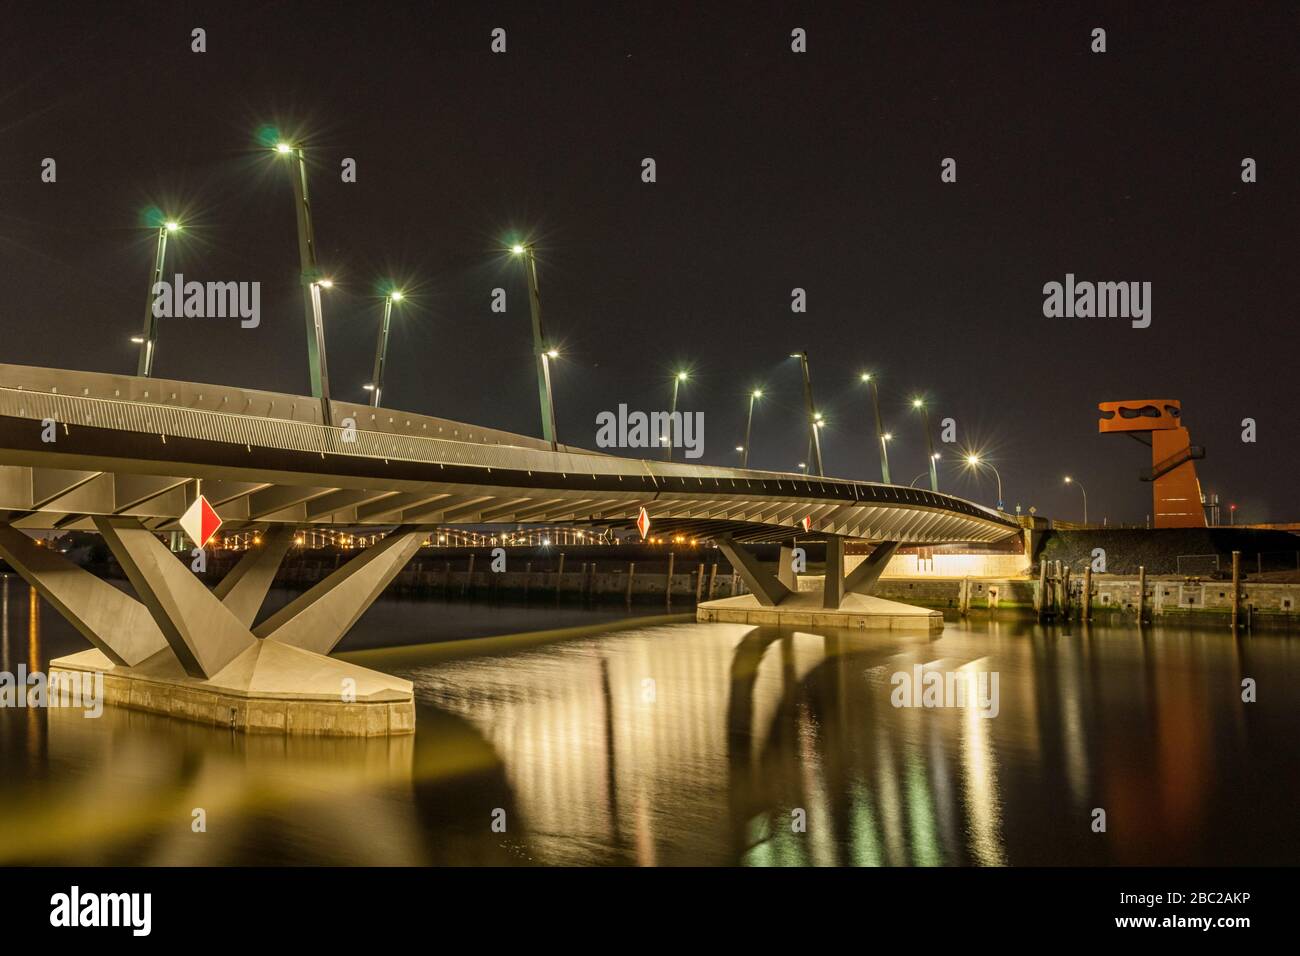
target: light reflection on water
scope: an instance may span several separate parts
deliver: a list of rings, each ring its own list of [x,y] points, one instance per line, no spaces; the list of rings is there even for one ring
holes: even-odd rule
[[[112,708],[93,721],[71,711],[0,710],[0,862],[195,864],[341,863],[378,864],[907,865],[1294,863],[1300,860],[1293,796],[1300,774],[1294,719],[1300,695],[1300,659],[1294,639],[1266,635],[1236,640],[1223,633],[1050,628],[983,621],[949,625],[941,637],[688,623],[640,627],[521,650],[453,660],[425,649],[366,652],[364,663],[407,676],[417,687],[417,735],[368,741],[245,736]],[[999,673],[1000,713],[892,707],[890,675],[918,665]],[[79,648],[81,641],[20,582],[10,580],[0,646],[5,670]],[[1239,682],[1249,675],[1260,683],[1260,703],[1242,705]],[[1090,831],[1093,807],[1107,810],[1108,833]],[[405,602],[411,614],[437,615],[438,603]],[[193,809],[206,811],[207,833],[192,832]],[[497,810],[504,811],[506,833],[491,830]]]

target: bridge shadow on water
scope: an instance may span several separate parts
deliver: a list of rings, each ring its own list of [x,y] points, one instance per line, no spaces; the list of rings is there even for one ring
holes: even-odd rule
[[[76,709],[24,713],[24,724],[45,726],[29,736],[38,752],[28,754],[35,772],[7,786],[0,801],[0,862],[146,865],[364,865],[522,862],[517,851],[473,835],[463,795],[472,793],[475,805],[486,795],[509,814],[514,806],[497,756],[469,722],[431,706],[419,706],[420,734],[402,737],[363,739],[247,735],[109,706],[98,719],[87,719]]]

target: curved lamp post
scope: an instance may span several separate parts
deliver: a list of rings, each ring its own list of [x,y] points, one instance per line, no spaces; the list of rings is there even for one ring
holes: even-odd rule
[[[886,443],[890,437],[883,430],[879,404],[877,384],[870,373],[863,373],[860,380],[869,386],[873,412],[877,444],[879,448],[881,461],[882,481],[886,484],[890,484],[890,476]]]
[[[385,297],[383,316],[378,340],[371,386],[371,407],[379,407],[383,386],[392,310],[394,303],[402,301],[403,293],[399,290],[394,289]]]
[[[820,476],[824,476],[823,460],[819,433],[822,422],[821,417],[816,411],[810,375],[809,357],[806,351],[794,352],[789,357],[799,358],[800,362],[803,384],[803,391],[810,432],[809,441],[812,459],[816,472]]]
[[[293,160],[292,181],[294,197],[300,258],[300,274],[304,292],[304,309],[307,337],[311,394],[320,400],[324,424],[331,425],[330,394],[320,293],[322,282],[317,261],[304,151],[301,147],[282,141],[274,146],[275,153]]]
[[[747,422],[744,443],[742,447],[742,458],[741,467],[746,469],[748,461],[752,426],[752,421],[755,401],[763,396],[762,390],[758,389],[754,389],[750,394],[748,408]]]
[[[679,371],[674,375],[670,409],[668,420],[669,433],[666,437],[666,460],[671,461],[673,456],[673,443],[675,437],[672,433],[676,411],[680,384],[688,379],[687,371]]]
[[[1002,486],[1000,474],[994,465],[990,462],[986,461],[979,456],[974,454],[966,455],[966,463],[971,467],[977,469],[982,466],[985,466],[992,470],[997,480],[997,509],[1000,513],[1004,508]]]
[[[925,433],[927,453],[929,457],[929,471],[932,491],[938,492],[938,488],[936,464],[936,457],[934,452],[928,410],[924,400],[918,397],[913,400],[912,404],[913,408],[921,411]]]
[[[1087,513],[1087,500],[1086,491],[1083,485],[1075,480],[1070,476],[1064,476],[1064,483],[1069,484],[1074,484],[1079,487],[1083,497],[1083,522],[1086,526],[1088,522]]]
[[[537,366],[539,394],[544,439],[548,441],[553,451],[558,450],[557,435],[549,361],[558,355],[555,349],[547,349],[544,343],[540,297],[535,253],[532,244],[515,243],[511,248],[511,253],[517,257],[522,257],[528,284],[533,336],[533,343]]]
[[[168,236],[179,231],[181,227],[179,223],[173,220],[168,220],[159,224],[156,243],[154,264],[149,285],[142,336],[133,337],[132,341],[140,345],[137,367],[137,375],[145,377],[151,376],[156,349],[158,324],[157,317],[154,313],[155,288],[162,280]]]

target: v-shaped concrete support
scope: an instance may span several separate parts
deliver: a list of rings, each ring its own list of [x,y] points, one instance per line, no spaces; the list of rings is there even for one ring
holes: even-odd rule
[[[68,560],[55,551],[37,546],[33,538],[6,524],[0,524],[0,555],[80,633],[116,665],[135,666],[169,647],[168,642],[146,607],[141,602]]]
[[[261,548],[249,550],[214,588],[213,593],[246,628],[251,628],[277,572],[293,540],[295,532],[292,527],[285,526],[268,530],[263,536]]]
[[[244,624],[179,560],[136,518],[95,516],[94,523],[119,562],[135,590],[188,675],[209,679],[257,640]]]
[[[894,541],[879,542],[870,555],[865,558],[843,582],[843,591],[867,595],[887,567],[888,562],[899,546],[900,542]]]
[[[418,550],[428,531],[400,527],[344,565],[258,626],[253,632],[258,636],[327,655]]]
[[[724,535],[715,539],[718,547],[744,581],[748,588],[763,605],[773,607],[790,597],[793,590],[759,564],[755,558],[729,536]],[[788,549],[782,548],[780,561],[785,567],[789,565]]]

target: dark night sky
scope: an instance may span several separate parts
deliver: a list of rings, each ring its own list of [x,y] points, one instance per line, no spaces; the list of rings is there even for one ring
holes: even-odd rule
[[[671,370],[686,362],[695,371],[681,404],[705,411],[706,462],[734,464],[749,388],[761,384],[771,396],[756,417],[752,465],[788,470],[806,457],[795,349],[810,351],[829,474],[878,478],[860,370],[879,374],[895,474],[904,484],[925,467],[922,439],[906,399],[925,391],[938,418],[955,417],[961,443],[984,448],[1003,473],[1007,503],[1077,520],[1080,499],[1060,478],[1069,471],[1086,483],[1093,520],[1143,521],[1151,490],[1136,479],[1148,452],[1124,437],[1096,435],[1096,402],[1114,399],[1181,398],[1194,442],[1208,447],[1202,486],[1238,503],[1242,520],[1297,520],[1296,374],[1297,60],[1300,6],[1282,3],[733,5],[490,3],[228,5],[142,2],[21,9],[8,17],[0,49],[0,258],[5,362],[131,372],[153,240],[138,218],[151,203],[183,215],[188,228],[169,253],[169,270],[200,280],[260,280],[263,326],[244,332],[234,320],[162,320],[158,375],[299,392],[308,388],[292,202],[286,171],[253,137],[259,126],[277,124],[309,148],[321,264],[341,283],[325,304],[335,396],[361,399],[380,311],[371,289],[392,274],[413,294],[396,327],[385,404],[536,434],[539,428],[522,270],[499,250],[509,236],[528,235],[538,244],[548,332],[565,350],[555,372],[561,439],[592,447],[597,411],[666,408]],[[1140,331],[1121,319],[1044,319],[1042,285],[1070,271],[1082,279],[1152,281],[1153,325]],[[992,504],[993,488],[951,472],[940,486]],[[511,294],[506,316],[488,310],[495,285]],[[790,29],[808,30],[809,53],[790,53]],[[940,159],[958,159],[958,183],[940,183]],[[791,288],[808,290],[808,314],[790,313]],[[1088,51],[1094,26],[1107,28],[1109,53]],[[208,53],[190,53],[190,29],[207,29]],[[1259,183],[1240,182],[1244,156],[1259,161]],[[1259,443],[1240,441],[1242,418],[1258,419]],[[57,159],[58,183],[40,183],[40,160]],[[508,53],[489,52],[489,32],[508,30]],[[339,181],[344,156],[358,160],[358,183]],[[656,158],[658,183],[641,183],[640,161]]]

